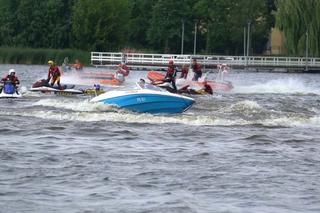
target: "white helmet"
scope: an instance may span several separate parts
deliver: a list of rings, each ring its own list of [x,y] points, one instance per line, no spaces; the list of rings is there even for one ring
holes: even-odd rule
[[[10,75],[13,73],[15,73],[15,69],[10,69],[8,73]]]

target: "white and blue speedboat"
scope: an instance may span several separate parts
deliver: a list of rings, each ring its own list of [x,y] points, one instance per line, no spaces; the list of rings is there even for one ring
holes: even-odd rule
[[[184,96],[177,94],[170,93],[158,87],[142,82],[138,83],[139,90],[137,89],[126,91],[110,91],[100,95],[92,99],[91,102],[100,102],[106,104],[115,105],[121,108],[129,109],[129,110],[137,112],[157,114],[170,114],[181,113],[185,111],[191,107],[195,102],[192,98]]]

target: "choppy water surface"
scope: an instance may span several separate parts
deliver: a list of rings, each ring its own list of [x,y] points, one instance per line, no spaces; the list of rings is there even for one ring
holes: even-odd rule
[[[197,103],[184,114],[171,116],[155,116],[147,114],[138,114],[95,103],[89,103],[89,96],[60,96],[32,93],[27,90],[34,81],[46,76],[47,66],[1,65],[2,74],[11,67],[15,68],[22,81],[23,100],[0,100],[0,212],[176,212],[320,212],[320,106],[320,74],[257,73],[231,72],[228,76],[236,88],[231,93],[194,97]],[[132,88],[138,79],[146,76],[146,72],[132,72],[122,88]]]

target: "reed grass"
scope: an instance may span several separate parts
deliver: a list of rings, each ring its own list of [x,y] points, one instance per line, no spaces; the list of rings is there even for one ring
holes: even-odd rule
[[[86,65],[90,65],[90,52],[80,50],[68,49],[44,49],[22,48],[0,47],[0,63],[5,64],[47,64],[48,60],[53,60],[60,66],[63,62],[65,57],[68,57],[70,63],[73,63],[75,59],[79,59],[82,63]]]

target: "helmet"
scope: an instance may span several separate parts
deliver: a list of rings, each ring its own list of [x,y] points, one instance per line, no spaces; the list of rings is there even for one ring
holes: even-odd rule
[[[53,65],[55,63],[51,60],[49,60],[48,63],[49,65]]]
[[[94,84],[95,91],[96,90],[100,90],[100,85],[98,84]]]
[[[169,60],[169,65],[173,65],[174,63],[174,61],[173,60]]]
[[[14,69],[10,69],[8,73],[10,76],[13,72],[15,75],[15,70]]]
[[[141,78],[140,81],[141,83],[145,83],[145,80]]]

